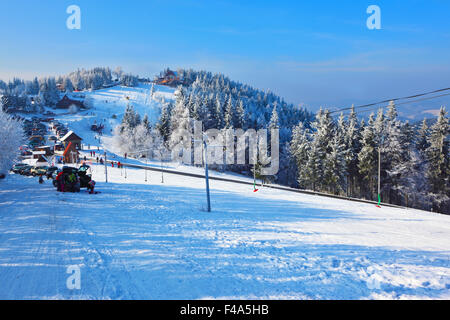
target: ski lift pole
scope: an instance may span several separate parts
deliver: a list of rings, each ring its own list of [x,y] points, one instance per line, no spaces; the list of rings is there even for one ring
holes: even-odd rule
[[[163,158],[162,154],[163,150],[161,147],[160,152],[161,168],[161,183],[164,183],[164,178],[163,163]]]
[[[378,151],[378,202],[377,206],[380,207],[381,203],[381,149],[384,142],[384,136],[381,136]]]
[[[105,150],[104,154],[105,162],[104,160],[105,170],[105,180],[107,184],[108,182],[108,178],[107,163],[107,154]]]
[[[254,164],[254,170],[253,168],[254,178],[254,190],[256,190],[256,164]]]
[[[147,176],[147,171],[148,171],[146,168],[145,173],[145,182],[147,182],[148,181]],[[147,152],[146,159],[146,167],[148,167],[148,154]]]
[[[207,144],[205,140],[203,142],[205,149],[205,175],[206,185],[207,203],[207,211],[210,212],[211,212],[210,194],[209,181],[208,163],[207,156]]]

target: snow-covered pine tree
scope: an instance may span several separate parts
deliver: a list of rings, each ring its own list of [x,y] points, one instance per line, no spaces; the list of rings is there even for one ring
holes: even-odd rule
[[[317,120],[312,124],[313,129],[315,129],[314,133],[313,142],[315,145],[317,160],[320,162],[319,167],[323,169],[317,173],[318,177],[318,184],[317,186],[323,190],[326,188],[325,179],[325,165],[326,156],[331,150],[329,142],[331,141],[334,135],[334,130],[335,126],[330,114],[329,110],[320,110],[317,116]],[[309,150],[312,151],[313,149]]]
[[[416,147],[418,151],[422,154],[425,154],[425,152],[429,146],[428,139],[429,141],[428,132],[429,130],[426,119],[424,119],[418,131],[418,135],[416,141]]]
[[[234,128],[235,107],[234,104],[233,99],[231,95],[230,94],[225,107],[224,123],[225,127],[225,128],[229,129],[230,128]]]
[[[73,92],[74,88],[72,83],[70,79],[71,78],[66,77],[64,80],[63,84],[65,92],[69,93],[72,92]]]
[[[209,100],[207,94],[200,102],[199,109],[197,110],[198,120],[202,122],[204,126],[205,130],[209,129],[211,124],[210,120],[209,107]]]
[[[363,180],[362,187],[363,195],[369,199],[374,200],[376,180],[378,163],[378,147],[376,141],[374,126],[374,114],[372,113],[369,118],[368,124],[363,128],[361,138],[361,149],[358,155],[358,167],[360,176]]]
[[[450,131],[447,113],[445,107],[441,107],[439,115],[437,120],[430,129],[430,134],[428,142],[429,146],[426,150],[429,165],[427,175],[434,198],[434,203],[433,205],[435,210],[447,211],[443,213],[450,213],[449,199],[450,195],[450,169],[449,146],[449,142],[448,138]]]
[[[39,93],[39,82],[37,77],[36,76],[33,80],[32,85],[32,89],[31,94],[34,95],[38,95]]]
[[[354,106],[352,104],[351,112],[349,116],[348,121],[346,128],[346,132],[344,142],[344,153],[346,164],[347,177],[346,181],[347,181],[346,191],[347,195],[354,196],[357,184],[356,182],[358,177],[358,169],[357,162],[358,158],[357,156],[361,148],[360,143],[360,130],[358,121]]]
[[[22,122],[14,119],[0,108],[0,174],[6,175],[11,168],[14,163],[19,155],[19,147],[23,144],[24,140],[24,134]]]
[[[382,140],[382,138],[385,134],[385,119],[384,115],[383,110],[384,109],[380,108],[377,113],[377,115],[373,125],[375,138],[377,145],[380,145]]]
[[[217,129],[221,129],[224,127],[223,120],[223,111],[222,102],[219,95],[217,93],[215,103],[215,108],[216,112],[215,113],[217,116]]]
[[[401,161],[394,166],[390,173],[395,173],[397,183],[392,187],[397,193],[400,198],[398,201],[401,205],[410,206],[412,200],[416,201],[422,199],[421,193],[425,195],[428,187],[421,171],[422,168],[420,152],[416,149],[416,143],[414,137],[415,134],[412,126],[411,126],[408,121],[401,125],[401,129],[400,142],[402,146]]]
[[[245,112],[244,103],[242,100],[239,100],[236,106],[236,120],[235,127],[239,129],[244,129],[244,126],[246,122],[245,116]]]
[[[326,155],[324,162],[324,180],[323,184],[327,191],[337,195],[341,193],[344,190],[343,185],[344,181],[345,165],[346,165],[344,157],[343,146],[343,139],[341,139],[340,135],[336,133],[329,142],[329,150]]]
[[[141,123],[140,115],[136,112],[135,111],[132,105],[128,105],[124,114],[122,121],[121,127],[122,127],[121,131],[134,129],[136,127]]]
[[[323,157],[322,150],[318,144],[318,140],[313,140],[310,145],[310,148],[308,148],[308,152],[306,165],[304,171],[304,182],[299,179],[299,183],[303,183],[306,185],[310,186],[313,191],[317,191],[318,186],[323,177],[323,164],[322,159]]]
[[[275,129],[279,129],[280,127],[279,118],[277,110],[277,104],[274,104],[274,106],[272,112],[272,113],[269,124],[269,128],[270,130]]]
[[[193,119],[197,120],[199,119],[198,110],[200,108],[199,103],[197,96],[192,93],[190,93],[188,98],[187,101],[187,106],[189,110],[190,117]]]
[[[154,97],[155,90],[154,83],[152,83],[150,91],[150,98],[153,99]]]
[[[348,154],[350,151],[348,147],[347,146],[347,125],[344,114],[342,113],[341,113],[336,124],[336,134],[338,134],[340,138],[340,143],[342,146],[342,155],[344,159],[343,178],[344,187],[344,191],[347,192],[347,187],[348,183],[347,181],[348,177],[347,158]]]
[[[150,122],[149,119],[148,114],[145,114],[144,119],[143,117],[142,124],[143,128],[148,132],[146,133],[150,133],[152,131],[152,127]]]
[[[180,152],[182,147],[186,150],[190,150],[192,141],[188,141],[186,134],[191,132],[191,121],[189,115],[189,110],[186,104],[186,95],[183,88],[179,87],[175,93],[176,101],[175,106],[171,113],[171,133],[169,141],[169,149],[172,151],[178,152],[178,154],[174,154],[174,157],[179,159],[181,156],[185,160],[189,160],[185,157],[189,157],[191,156]]]
[[[401,198],[397,191],[399,183],[400,173],[405,162],[405,158],[408,152],[407,146],[403,146],[402,143],[404,140],[402,136],[402,127],[401,122],[397,120],[397,113],[395,104],[391,101],[388,108],[386,116],[384,140],[382,143],[382,157],[381,170],[387,173],[382,183],[383,188],[386,192],[386,194],[390,203],[396,203],[400,204]]]
[[[290,149],[292,154],[295,159],[297,167],[298,177],[298,183],[300,187],[304,189],[308,187],[308,182],[307,167],[309,151],[310,146],[309,145],[308,133],[304,126],[303,122],[300,122],[293,130],[292,136],[292,140],[290,145]]]
[[[160,134],[162,138],[164,143],[167,143],[170,137],[171,129],[170,118],[171,120],[171,113],[172,105],[167,103],[164,103],[162,107],[161,115],[158,123],[156,127]]]
[[[308,159],[306,173],[306,179],[315,192],[318,187],[321,191],[324,186],[324,179],[325,159],[328,152],[329,142],[331,140],[333,132],[333,122],[328,110],[325,111],[321,108],[317,114],[316,119],[311,125],[312,129],[313,129],[311,146],[308,151]]]

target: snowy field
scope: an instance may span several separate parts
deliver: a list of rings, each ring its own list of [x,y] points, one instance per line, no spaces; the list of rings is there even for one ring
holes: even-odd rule
[[[161,185],[161,173],[149,173],[147,183],[142,170],[126,170],[108,167],[109,183],[104,183],[104,168],[93,165],[93,173],[100,195],[56,193],[49,180],[39,186],[37,179],[11,175],[0,183],[0,299],[285,299],[408,299],[417,298],[450,299],[450,217],[420,211],[385,208],[379,209],[372,205],[266,189],[253,193],[251,187],[211,180],[213,213],[204,211],[206,203],[203,180],[166,174]],[[66,285],[69,265],[79,265],[81,269],[81,290],[69,290]]]

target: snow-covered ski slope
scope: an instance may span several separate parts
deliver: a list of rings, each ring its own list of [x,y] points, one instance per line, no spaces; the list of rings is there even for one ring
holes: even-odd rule
[[[245,299],[404,299],[419,298],[450,299],[450,218],[446,216],[421,211],[389,208],[378,209],[373,205],[267,189],[254,193],[252,187],[211,180],[212,213],[205,212],[206,200],[203,180],[166,174],[162,185],[160,173],[150,173],[146,180],[143,170],[108,168],[109,184],[105,183],[104,167],[93,164],[93,173],[100,194],[62,194],[55,191],[49,182],[39,186],[37,179],[11,175],[0,184],[0,299]],[[65,284],[69,276],[66,272],[69,265],[79,265],[81,269],[81,290],[69,290]]]
[[[87,99],[92,101],[92,108],[86,111],[71,115],[64,112],[54,117],[65,124],[83,138],[83,143],[94,145],[99,144],[95,139],[96,134],[89,130],[93,124],[105,124],[104,135],[111,135],[111,131],[119,124],[128,105],[130,105],[140,114],[142,118],[147,114],[151,122],[155,123],[158,119],[161,111],[162,103],[173,101],[175,89],[164,86],[154,85],[154,92],[152,97],[151,92],[152,84],[141,84],[137,87],[133,88],[120,86],[89,92],[74,93],[68,96],[75,99]]]
[[[164,174],[164,185],[160,173],[148,172],[146,183],[144,170],[108,168],[109,184],[105,183],[104,168],[93,164],[93,177],[101,194],[58,194],[48,181],[39,186],[37,179],[13,175],[0,182],[0,299],[327,299],[406,299],[417,298],[450,299],[450,217],[421,211],[390,208],[377,208],[373,205],[262,188],[255,194],[251,186],[211,181],[212,213],[206,212],[205,182],[201,179]],[[173,89],[157,86],[152,100],[149,96],[150,85],[141,85],[136,88],[115,87],[84,94],[93,98],[94,108],[76,115],[62,114],[56,117],[93,147],[99,144],[90,128],[94,122],[107,124],[100,148],[107,147],[109,131],[119,122],[128,102],[143,115],[147,113],[154,122],[159,114],[162,100],[173,100]],[[81,266],[81,290],[67,289],[67,268],[73,265]],[[201,168],[163,164],[169,169],[202,174]],[[210,174],[235,179],[246,179],[233,174],[210,172]],[[119,161],[125,160],[109,148],[107,158]],[[140,163],[136,160],[127,159],[130,163]],[[148,165],[160,166],[157,162]]]

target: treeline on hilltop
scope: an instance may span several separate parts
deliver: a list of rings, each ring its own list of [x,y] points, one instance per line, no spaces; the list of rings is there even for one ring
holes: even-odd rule
[[[381,180],[381,197],[384,202],[450,214],[450,168],[448,135],[450,131],[446,109],[442,106],[437,121],[429,127],[425,119],[419,127],[398,120],[396,106],[392,101],[388,106],[386,114],[380,108],[376,116],[372,113],[367,120],[358,121],[354,108],[347,119],[341,114],[337,120],[333,119],[328,110],[319,110],[309,129],[302,124],[295,127],[291,143],[291,153],[295,159],[298,172],[298,182],[300,188],[326,192],[334,194],[376,200],[378,191],[378,160],[381,152]]]
[[[88,90],[97,90],[114,84],[118,84],[133,87],[138,85],[138,77],[133,75],[124,73],[120,67],[116,68],[113,72],[109,68],[98,67],[89,70],[81,69],[64,76],[38,78],[36,77],[32,80],[24,80],[15,78],[7,83],[0,80],[1,107],[5,110],[14,109],[19,111],[36,113],[42,111],[44,106],[53,107],[59,101],[61,92],[68,92]]]
[[[296,185],[295,176],[292,172],[294,165],[288,148],[292,137],[292,130],[299,123],[303,123],[307,128],[314,115],[301,107],[286,103],[283,99],[273,93],[255,89],[247,85],[232,81],[227,77],[221,74],[213,74],[209,72],[188,70],[179,70],[179,75],[183,80],[184,85],[176,90],[176,100],[174,105],[168,104],[163,107],[160,120],[157,127],[169,149],[178,143],[180,139],[177,134],[179,128],[192,130],[192,120],[202,121],[204,131],[212,128],[220,130],[233,129],[272,129],[279,129],[280,137],[280,172],[274,177],[267,177],[279,183],[290,185]],[[221,169],[239,172],[249,172],[254,169],[248,165],[224,165]]]
[[[159,122],[156,127],[169,150],[181,140],[177,135],[179,128],[192,130],[192,120],[202,121],[205,129],[246,129],[276,128],[280,130],[280,170],[276,176],[266,178],[272,181],[289,186],[346,196],[378,200],[378,157],[381,149],[381,200],[389,203],[448,213],[450,206],[450,191],[449,180],[450,170],[448,136],[449,132],[448,117],[443,107],[438,118],[429,128],[425,119],[421,126],[399,121],[395,104],[391,102],[385,114],[383,109],[360,121],[354,109],[347,118],[342,114],[335,120],[327,110],[320,110],[315,117],[306,110],[287,103],[273,93],[256,90],[249,86],[234,82],[223,75],[189,70],[178,70],[185,84],[177,89],[175,104],[164,104]],[[223,170],[251,173],[255,169],[250,166],[223,165]]]
[[[124,152],[130,153],[134,150],[145,150],[150,147],[160,150],[162,141],[166,152],[171,150],[180,142],[179,129],[193,130],[193,120],[202,121],[204,130],[213,129],[223,130],[230,129],[256,129],[275,128],[280,130],[280,171],[278,175],[270,178],[284,184],[295,185],[296,179],[291,169],[295,166],[289,154],[289,146],[294,126],[301,122],[307,127],[314,118],[313,114],[302,108],[287,103],[275,94],[255,89],[247,85],[232,81],[227,77],[221,74],[213,74],[208,72],[188,70],[179,70],[178,74],[183,80],[183,86],[179,86],[175,93],[175,103],[163,102],[160,118],[157,124],[152,128],[147,121],[141,121],[141,117],[129,106],[126,111],[121,124],[115,131],[115,145]],[[222,165],[215,168],[238,172],[251,172],[254,168],[249,165]],[[142,155],[146,155],[145,151]]]

